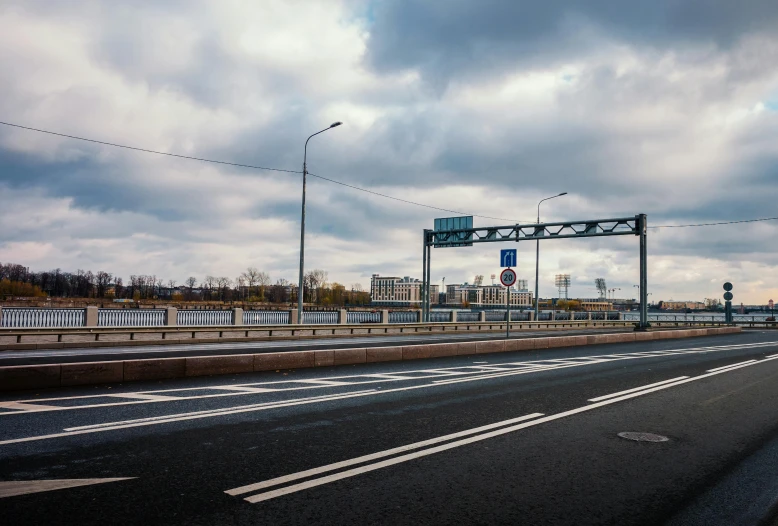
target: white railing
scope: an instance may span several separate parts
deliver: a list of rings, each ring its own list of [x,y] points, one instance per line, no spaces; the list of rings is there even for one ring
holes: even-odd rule
[[[233,321],[233,313],[229,310],[179,310],[177,313],[177,325],[184,326],[205,326],[232,325]]]
[[[372,323],[381,323],[381,312],[364,312],[360,311],[358,312],[348,312],[347,317],[347,322],[351,324]],[[390,323],[402,323],[392,321],[392,314],[402,314],[400,313],[390,313]]]
[[[118,327],[164,326],[165,322],[165,309],[100,309],[98,312],[98,326],[103,327],[107,327],[111,326]]]
[[[338,312],[303,312],[303,324],[338,324]]]
[[[480,319],[480,312],[457,312],[457,322],[478,322]]]
[[[84,325],[85,321],[85,313],[84,309],[65,308],[9,308],[7,307],[2,309],[0,320],[0,327],[36,328],[47,327],[80,327]]]
[[[246,325],[285,325],[290,323],[290,311],[260,311],[244,311],[243,316],[243,323]]]
[[[406,312],[408,311],[394,311],[389,313],[389,323],[405,324],[410,323],[417,323],[418,319],[418,315],[416,311]],[[361,314],[374,314],[375,323],[380,323],[380,313],[358,313]]]

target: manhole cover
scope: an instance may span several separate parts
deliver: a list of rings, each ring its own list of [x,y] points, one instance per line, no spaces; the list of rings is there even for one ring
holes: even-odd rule
[[[669,438],[664,436],[650,433],[642,432],[621,432],[617,435],[622,438],[635,441],[656,442],[664,442],[669,441]]]

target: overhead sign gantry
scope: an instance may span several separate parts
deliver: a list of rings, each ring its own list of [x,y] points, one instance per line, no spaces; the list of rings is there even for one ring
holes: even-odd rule
[[[643,213],[634,217],[531,224],[472,228],[472,217],[435,219],[435,230],[424,229],[423,238],[423,252],[422,319],[429,323],[430,311],[430,299],[429,295],[431,255],[431,247],[440,248],[470,246],[476,243],[540,240],[628,235],[634,235],[640,237],[640,282],[639,286],[640,308],[640,320],[635,330],[646,330],[649,326],[647,318],[647,252],[646,248],[647,226],[647,216]]]

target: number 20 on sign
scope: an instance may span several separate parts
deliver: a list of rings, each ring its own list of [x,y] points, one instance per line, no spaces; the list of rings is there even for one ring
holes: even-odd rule
[[[503,270],[500,276],[500,281],[504,286],[509,287],[515,284],[516,280],[516,272],[509,268],[504,270]]]

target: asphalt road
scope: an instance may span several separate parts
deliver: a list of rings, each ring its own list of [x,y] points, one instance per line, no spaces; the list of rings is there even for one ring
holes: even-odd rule
[[[376,364],[7,394],[0,398],[0,516],[6,524],[540,524],[754,524],[773,521],[778,480],[778,334],[754,331],[737,335]],[[661,442],[633,441],[618,437],[619,432],[647,432],[668,438]],[[50,490],[52,478],[72,487]]]
[[[67,363],[89,361],[104,361],[128,359],[234,354],[311,350],[375,347],[390,345],[420,345],[434,343],[473,341],[482,341],[492,339],[505,339],[505,329],[501,331],[489,331],[452,334],[397,334],[334,338],[312,338],[288,340],[195,344],[150,345],[138,346],[121,346],[102,348],[79,348],[40,350],[8,351],[0,351],[0,366],[52,363]],[[531,330],[514,331],[510,338],[525,338],[629,331],[627,327],[611,328]]]

